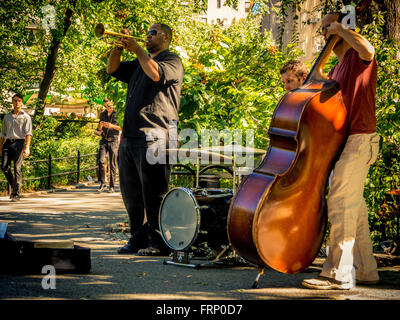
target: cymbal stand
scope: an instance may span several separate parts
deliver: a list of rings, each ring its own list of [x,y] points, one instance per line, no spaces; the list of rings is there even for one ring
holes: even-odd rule
[[[200,164],[200,154],[197,155],[196,166],[196,189],[200,188],[199,187],[199,180]]]
[[[236,194],[237,185],[235,184],[237,183],[236,178],[237,180],[236,175],[236,163],[235,156],[233,156],[233,161],[232,165],[233,173],[233,194]]]
[[[260,277],[264,274],[265,268],[264,266],[263,268],[261,268],[255,280],[252,285],[252,289],[258,288],[258,284]]]
[[[208,261],[204,263],[197,264],[197,268],[200,268],[205,266],[214,264],[214,263],[222,261],[228,257],[224,256],[224,255],[231,247],[229,244],[228,246],[224,246],[223,250],[212,260]]]

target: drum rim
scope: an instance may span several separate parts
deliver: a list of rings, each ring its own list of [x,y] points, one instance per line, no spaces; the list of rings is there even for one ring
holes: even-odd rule
[[[161,235],[164,241],[167,245],[170,248],[175,251],[183,251],[188,249],[194,243],[197,238],[200,229],[201,219],[201,212],[200,207],[195,197],[191,191],[190,189],[183,187],[179,187],[169,190],[164,196],[160,205],[159,214],[159,226]],[[162,225],[161,223],[161,219],[162,209],[165,201],[169,194],[177,190],[181,190],[183,191],[190,196],[194,203],[197,217],[197,223],[193,238],[187,246],[181,249],[177,249],[172,246],[165,238]]]

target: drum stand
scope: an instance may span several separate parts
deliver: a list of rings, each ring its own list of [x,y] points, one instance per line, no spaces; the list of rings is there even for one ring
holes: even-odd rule
[[[230,258],[225,254],[230,251],[228,249],[232,249],[231,245],[227,245],[229,246],[223,246],[223,248],[219,254],[213,259],[203,263],[190,263],[189,258],[189,252],[188,250],[178,251],[174,250],[173,253],[173,257],[172,261],[170,260],[164,260],[163,263],[165,265],[167,264],[179,266],[195,268],[195,269],[199,269],[206,266],[211,265],[217,262],[220,262],[228,258]]]
[[[258,284],[260,277],[264,274],[265,268],[264,266],[263,268],[261,268],[254,282],[253,283],[251,288],[254,289],[258,288]]]
[[[189,255],[188,250],[180,251],[173,251],[173,257],[172,261],[170,260],[164,260],[163,263],[165,265],[173,265],[177,266],[188,267],[196,269],[199,269],[230,258],[226,253],[230,251],[228,250],[233,248],[230,244],[229,246],[224,246],[223,250],[213,259],[203,263],[189,263]],[[264,275],[265,267],[261,267],[258,274],[257,274],[256,278],[251,287],[253,289],[257,289],[259,281],[262,275]]]

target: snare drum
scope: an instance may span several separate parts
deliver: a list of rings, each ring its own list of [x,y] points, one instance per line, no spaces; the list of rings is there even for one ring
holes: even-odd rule
[[[164,197],[160,207],[160,230],[165,243],[172,249],[178,251],[188,250],[193,245],[206,242],[208,247],[216,249],[222,245],[228,245],[227,226],[227,217],[231,200],[233,196],[232,190],[228,189],[188,189],[180,187],[170,190]]]

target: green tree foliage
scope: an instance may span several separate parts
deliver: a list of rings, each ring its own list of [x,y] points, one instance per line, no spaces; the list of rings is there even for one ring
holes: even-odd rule
[[[259,21],[255,19],[248,19],[229,28],[221,30],[217,25],[202,31],[206,35],[196,46],[197,52],[192,51],[188,56],[185,67],[185,79],[183,87],[181,113],[181,128],[194,128],[200,136],[202,129],[232,130],[237,129],[247,130],[252,129],[255,133],[255,144],[259,147],[266,147],[268,143],[267,130],[274,108],[284,92],[280,80],[279,70],[283,63],[299,54],[294,48],[289,48],[284,52],[278,51],[269,32],[264,34],[259,32]]]
[[[40,39],[43,43],[46,35],[42,29],[34,34],[26,29],[27,26],[36,21],[41,14],[38,8],[44,5],[42,1],[37,1],[38,5],[36,6],[33,1],[4,0],[0,6],[0,69],[0,103],[4,105],[7,98],[7,92],[23,92],[34,84],[38,82],[44,66],[41,58],[45,52],[41,46],[35,45],[36,39]]]
[[[376,235],[384,238],[394,236],[395,215],[398,209],[392,195],[388,194],[388,191],[400,189],[400,70],[400,62],[396,58],[396,54],[400,49],[399,44],[390,39],[384,39],[382,29],[385,22],[382,13],[377,12],[374,16],[373,22],[363,28],[364,35],[369,39],[376,49],[376,57],[378,65],[378,81],[376,98],[377,108],[377,127],[378,133],[381,139],[380,148],[380,154],[376,162],[371,168],[367,181],[367,187],[365,191],[365,196],[368,202],[371,212],[370,216],[371,224],[376,231]]]

